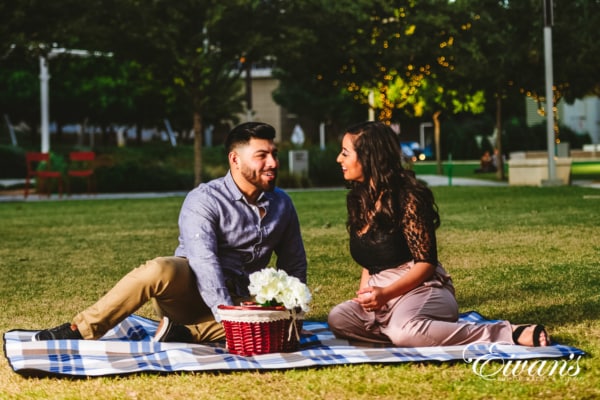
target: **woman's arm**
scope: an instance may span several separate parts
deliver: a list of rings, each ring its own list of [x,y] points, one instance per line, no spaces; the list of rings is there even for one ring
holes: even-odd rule
[[[370,275],[367,269],[365,268],[362,269],[362,270],[360,282],[359,286],[359,290],[364,289],[362,288],[368,287],[368,283]]]
[[[435,211],[433,206],[423,194],[419,195],[414,191],[406,195],[405,201],[401,203],[400,212],[402,213],[401,226],[406,241],[414,261],[414,266],[403,276],[386,287],[361,287],[357,293],[357,300],[367,311],[379,309],[392,299],[403,295],[421,285],[433,276],[437,265],[437,246],[435,232]]]

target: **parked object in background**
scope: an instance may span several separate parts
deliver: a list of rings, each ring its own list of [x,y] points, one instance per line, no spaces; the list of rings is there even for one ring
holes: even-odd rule
[[[87,190],[88,194],[95,192],[94,177],[94,170],[95,152],[91,151],[76,151],[70,153],[69,157],[70,161],[69,168],[67,173],[68,177],[68,194],[71,195],[71,182],[72,178],[85,178],[87,181]]]
[[[29,188],[31,183],[31,179],[35,178],[41,193],[44,188],[49,198],[51,190],[47,181],[54,179],[57,181],[59,194],[62,198],[63,188],[63,181],[61,171],[52,171],[51,168],[50,153],[34,152],[27,152],[26,157],[27,173],[25,186],[24,197],[27,198],[29,193]],[[41,170],[40,165],[45,162],[45,166]]]
[[[402,152],[402,154],[410,159],[414,162],[419,161],[423,161],[427,159],[432,157],[431,149],[425,148],[421,148],[417,142],[401,142],[400,145]]]

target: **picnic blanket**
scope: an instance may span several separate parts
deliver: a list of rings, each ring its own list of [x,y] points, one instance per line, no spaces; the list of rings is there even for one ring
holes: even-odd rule
[[[458,360],[469,362],[483,358],[520,360],[544,358],[564,358],[585,355],[583,351],[573,347],[557,344],[538,348],[501,344],[474,344],[462,346],[403,348],[363,343],[353,343],[335,338],[325,322],[305,321],[298,351],[290,353],[273,353],[247,357],[229,354],[223,341],[207,344],[161,343],[151,341],[158,325],[156,321],[132,315],[114,328],[99,340],[63,340],[32,342],[31,337],[38,331],[24,330],[12,330],[4,334],[4,351],[10,365],[15,372],[27,376],[97,376],[120,375],[144,372],[165,373],[179,371],[273,370],[360,363],[391,363],[436,361],[440,362]],[[461,313],[460,320],[478,323],[490,322],[476,312]]]

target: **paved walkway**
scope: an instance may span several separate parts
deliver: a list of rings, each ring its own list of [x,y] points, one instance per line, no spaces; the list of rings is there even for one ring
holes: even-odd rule
[[[446,176],[436,175],[417,175],[417,178],[426,181],[429,186],[496,186],[505,186],[509,185],[505,182],[499,182],[490,180],[480,179],[475,179],[455,177],[450,178]]]
[[[62,200],[122,199],[160,198],[171,197],[181,197],[186,195],[188,191],[173,191],[169,192],[153,192],[131,193],[101,193],[94,195],[80,194],[76,194],[69,196],[63,195]],[[418,175],[417,177],[427,182],[428,186],[469,186],[492,187],[504,187],[509,185],[505,182],[500,182],[488,180],[453,177],[451,180],[447,176],[431,175]],[[12,202],[56,200],[61,200],[57,193],[53,194],[48,198],[44,195],[33,194],[29,195],[27,199],[24,199],[22,189],[12,190],[1,190],[4,187],[9,187],[21,183],[19,180],[0,180],[0,202]],[[576,181],[571,184],[574,186],[584,186],[592,188],[600,189],[600,182],[584,181]],[[344,189],[340,187],[338,188],[293,189],[286,189],[286,191],[305,190],[319,190]]]

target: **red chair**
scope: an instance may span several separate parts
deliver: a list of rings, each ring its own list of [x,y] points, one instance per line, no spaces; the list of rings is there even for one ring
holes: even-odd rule
[[[71,178],[85,178],[87,181],[87,190],[89,195],[93,192],[94,184],[94,170],[95,152],[91,151],[75,151],[70,153],[69,157],[70,161],[69,168],[67,172],[68,178],[68,193],[71,194]]]
[[[31,179],[35,178],[39,186],[41,193],[43,188],[47,187],[47,195],[50,196],[51,189],[47,181],[53,179],[57,181],[60,198],[62,197],[63,191],[63,181],[61,171],[52,171],[51,166],[50,153],[32,152],[26,152],[26,158],[27,172],[24,196],[26,198],[28,197]],[[45,168],[43,169],[38,168],[40,163],[45,163]]]

